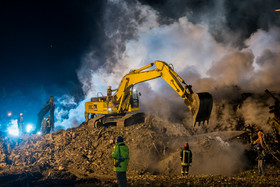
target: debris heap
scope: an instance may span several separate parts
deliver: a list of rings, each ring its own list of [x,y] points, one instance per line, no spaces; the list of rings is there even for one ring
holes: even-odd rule
[[[114,126],[96,128],[82,123],[79,127],[65,130],[60,130],[55,133],[42,136],[38,135],[27,136],[16,142],[15,141],[4,139],[0,145],[0,165],[1,169],[0,176],[0,183],[7,182],[7,177],[14,180],[31,182],[35,184],[44,184],[56,181],[55,184],[64,184],[76,182],[85,183],[91,182],[97,185],[104,186],[116,183],[111,155],[117,136],[123,136],[125,143],[129,146],[130,152],[130,160],[127,173],[130,184],[142,185],[143,181],[150,181],[155,184],[159,181],[169,180],[168,177],[177,177],[180,184],[185,182],[184,179],[179,179],[181,169],[180,164],[179,153],[183,143],[188,140],[194,155],[194,162],[190,170],[191,174],[206,173],[210,171],[201,170],[202,163],[205,169],[209,162],[212,170],[214,162],[210,160],[217,157],[225,170],[227,166],[223,163],[230,157],[230,163],[228,167],[232,168],[231,164],[238,165],[237,161],[231,158],[232,155],[237,158],[242,159],[242,150],[238,155],[236,151],[242,149],[241,145],[229,144],[222,140],[218,134],[191,138],[190,134],[182,124],[171,124],[160,119],[154,116],[147,116],[144,123],[121,128]],[[193,175],[191,184],[198,180]],[[205,163],[203,161],[207,154],[208,156]],[[214,174],[219,174],[219,171],[213,171]],[[241,165],[238,171],[243,170]],[[5,183],[13,185],[18,183]],[[197,175],[203,178],[208,177]],[[178,184],[174,180],[173,184]],[[229,157],[220,157],[224,155]],[[6,147],[10,147],[8,151]],[[233,155],[231,149],[235,154]]]

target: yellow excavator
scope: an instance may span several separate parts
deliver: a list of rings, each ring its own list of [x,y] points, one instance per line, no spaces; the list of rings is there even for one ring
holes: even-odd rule
[[[212,108],[213,102],[212,95],[206,92],[200,93],[193,93],[191,85],[187,85],[183,79],[173,70],[172,65],[168,65],[166,62],[160,61],[155,61],[139,69],[132,71],[124,76],[117,90],[113,90],[108,85],[107,96],[93,97],[90,102],[85,102],[85,118],[87,123],[96,127],[108,124],[113,123],[121,127],[143,122],[144,117],[144,113],[135,113],[140,109],[139,100],[139,94],[133,87],[135,84],[161,77],[179,94],[192,113],[193,119],[193,125],[207,122],[208,124]],[[147,68],[155,67],[153,70],[147,70]]]

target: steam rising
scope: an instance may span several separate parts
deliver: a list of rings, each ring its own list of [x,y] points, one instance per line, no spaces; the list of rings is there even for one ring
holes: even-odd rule
[[[252,123],[264,128],[268,115],[267,106],[272,101],[262,96],[266,88],[278,92],[280,83],[279,75],[280,65],[280,27],[270,27],[267,31],[259,29],[243,42],[238,46],[234,46],[240,33],[228,32],[229,28],[225,27],[225,11],[221,2],[217,7],[222,11],[212,10],[199,17],[204,19],[195,23],[188,20],[188,13],[182,15],[179,19],[162,22],[159,12],[148,6],[135,1],[111,1],[107,2],[103,20],[105,37],[103,46],[104,54],[102,58],[94,51],[85,54],[81,67],[77,72],[80,81],[83,85],[83,89],[86,99],[78,104],[76,108],[70,111],[68,120],[56,122],[69,128],[75,119],[79,125],[83,121],[84,113],[84,103],[101,92],[105,93],[108,85],[117,88],[123,76],[131,70],[139,68],[156,60],[162,60],[173,64],[175,70],[188,84],[192,84],[195,92],[210,92],[214,98],[214,108],[207,131],[224,130],[235,130],[240,123],[240,119],[243,123]],[[183,123],[187,129],[191,129],[191,117],[180,97],[163,80],[157,79],[137,85],[137,89],[142,93],[142,108],[147,113],[153,113],[168,121]],[[243,150],[238,148],[239,145],[229,145],[235,147],[228,151],[226,156],[216,155],[223,163],[233,162],[235,166],[241,166],[238,160],[231,158],[233,152],[240,155]],[[242,98],[242,93],[252,93],[255,97]],[[219,38],[226,42],[217,42],[217,31],[223,34]],[[212,26],[213,20],[211,13],[220,12],[214,16],[218,18]],[[219,171],[218,173],[229,173],[226,171]],[[205,173],[216,173],[204,170]],[[63,111],[59,109],[59,111],[63,116]],[[209,168],[218,167],[213,165]],[[265,131],[270,131],[268,127]]]

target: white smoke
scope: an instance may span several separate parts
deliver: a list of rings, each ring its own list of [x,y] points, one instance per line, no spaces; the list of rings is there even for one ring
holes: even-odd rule
[[[72,96],[66,95],[61,96],[63,97],[58,98],[55,102],[56,105],[55,110],[55,127],[58,128],[62,128],[66,129],[69,128],[76,127],[84,121],[84,106],[85,100],[82,101],[78,103],[76,103],[74,97]],[[71,109],[69,111],[69,108],[73,108]]]

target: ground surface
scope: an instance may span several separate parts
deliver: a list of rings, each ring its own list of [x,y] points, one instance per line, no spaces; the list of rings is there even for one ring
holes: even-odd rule
[[[42,136],[34,135],[25,136],[19,139],[2,138],[0,150],[1,157],[0,162],[0,186],[113,186],[117,186],[117,182],[112,168],[113,162],[111,155],[115,142],[117,136],[122,135],[130,150],[130,160],[127,174],[129,186],[191,186],[195,185],[204,186],[230,185],[237,186],[259,185],[280,186],[280,169],[275,165],[271,165],[267,168],[265,176],[258,176],[256,172],[256,165],[244,156],[248,146],[236,141],[228,141],[234,136],[241,133],[236,131],[226,132],[218,132],[196,135],[195,136],[183,126],[179,124],[171,124],[152,116],[148,116],[144,123],[123,128],[119,128],[114,126],[97,128],[83,124],[76,128],[65,130],[61,130],[55,133]],[[185,141],[189,142],[194,156],[189,176],[185,177],[180,177],[180,162],[179,155],[182,145]]]

